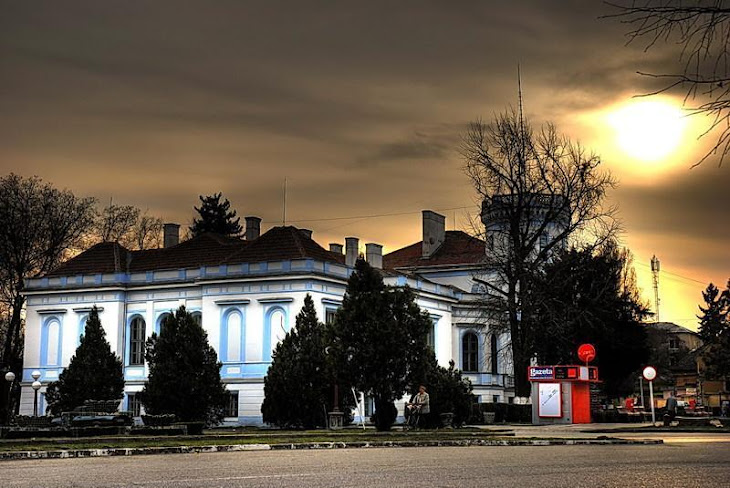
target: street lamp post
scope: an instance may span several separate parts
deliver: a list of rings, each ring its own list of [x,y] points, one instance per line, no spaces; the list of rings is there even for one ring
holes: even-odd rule
[[[42,384],[38,381],[41,376],[41,372],[37,370],[34,370],[31,375],[34,380],[31,386],[34,391],[34,417],[38,417],[38,390],[41,388]]]
[[[16,376],[12,371],[8,371],[4,376],[9,385],[8,387],[7,404],[6,406],[7,410],[6,422],[9,424],[13,414],[12,403],[12,394],[13,386]]]

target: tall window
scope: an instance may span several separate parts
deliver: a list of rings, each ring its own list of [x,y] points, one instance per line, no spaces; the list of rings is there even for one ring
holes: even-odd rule
[[[462,338],[462,360],[463,370],[469,372],[474,372],[478,371],[478,338],[475,332],[466,332]]]
[[[436,320],[432,320],[432,322],[431,326],[427,332],[426,336],[426,340],[427,346],[431,348],[431,350],[435,352],[435,338],[436,324],[438,320],[439,319],[434,319]]]
[[[52,317],[47,320],[43,329],[42,346],[42,360],[45,366],[59,366],[61,358],[61,324],[58,318]]]
[[[83,315],[81,315],[79,325],[78,335],[77,337],[76,346],[80,345],[80,342],[81,336],[85,335],[85,329],[86,323],[89,317],[88,313]]]
[[[231,391],[232,392],[228,392],[228,396],[224,411],[224,417],[238,417],[238,406],[239,394],[236,390],[235,392]]]
[[[197,324],[198,325],[202,327],[202,313],[200,312],[194,312],[191,314],[193,319]]]
[[[271,350],[273,351],[276,346],[286,335],[286,328],[285,315],[283,311],[278,309],[271,313],[269,320],[270,320],[271,342]]]
[[[127,410],[130,411],[133,417],[139,417],[141,414],[141,403],[138,397],[135,393],[129,393],[127,396]]]
[[[495,333],[491,335],[490,343],[491,369],[491,373],[496,374],[498,373],[498,350],[497,337]]]
[[[130,328],[130,357],[129,365],[144,365],[145,335],[145,320],[138,316],[132,320]]]
[[[336,310],[334,309],[328,308],[326,309],[325,310],[325,322],[328,326],[329,325],[333,324],[336,316]]]
[[[229,362],[238,362],[242,361],[242,319],[241,315],[237,310],[228,314],[225,321],[225,329],[224,340],[226,341],[225,348],[225,360]]]
[[[169,313],[164,313],[159,317],[158,322],[157,332],[159,336],[162,332],[166,324],[166,321],[172,317],[173,316]]]

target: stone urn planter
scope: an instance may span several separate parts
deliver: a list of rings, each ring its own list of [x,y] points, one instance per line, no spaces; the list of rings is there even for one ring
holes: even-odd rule
[[[452,428],[453,426],[454,413],[441,413],[440,416],[441,426],[444,428]]]

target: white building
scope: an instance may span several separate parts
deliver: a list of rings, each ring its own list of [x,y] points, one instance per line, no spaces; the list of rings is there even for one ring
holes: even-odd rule
[[[333,243],[327,251],[313,240],[311,231],[288,226],[273,228],[259,236],[260,218],[247,217],[245,240],[206,234],[178,244],[178,225],[166,224],[164,249],[130,251],[115,243],[99,243],[42,278],[26,282],[27,301],[24,369],[22,379],[21,414],[33,412],[32,371],[41,371],[39,411],[45,411],[44,391],[47,384],[56,380],[74,354],[91,307],[96,305],[111,348],[123,359],[125,382],[124,409],[140,412],[136,393],[142,389],[149,370],[144,362],[144,341],[159,328],[164,317],[182,305],[198,317],[223,365],[221,375],[231,396],[226,422],[260,425],[263,383],[275,345],[292,326],[308,292],[313,298],[321,321],[329,320],[341,303],[349,276],[360,251],[358,238],[347,238],[345,247]],[[410,287],[416,292],[418,305],[429,313],[434,323],[431,339],[439,363],[446,367],[452,358],[468,375],[482,401],[505,401],[512,396],[510,365],[501,363],[490,353],[503,339],[474,323],[474,314],[469,314],[472,270],[484,256],[484,243],[463,233],[444,231],[444,217],[424,210],[424,241],[383,256],[379,244],[365,244],[365,257],[374,268],[384,268],[385,283]]]

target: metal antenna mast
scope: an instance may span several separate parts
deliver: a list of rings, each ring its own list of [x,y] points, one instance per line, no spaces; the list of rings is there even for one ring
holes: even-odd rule
[[[285,226],[286,224],[286,198],[287,184],[287,180],[285,177],[284,181],[283,190],[283,212],[282,225]]]
[[[659,309],[660,300],[659,297],[659,282],[660,262],[658,258],[654,255],[651,260],[651,269],[653,277],[653,283],[655,299],[656,322],[660,322]]]

